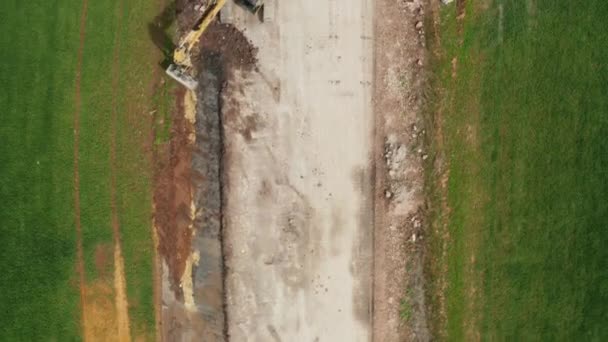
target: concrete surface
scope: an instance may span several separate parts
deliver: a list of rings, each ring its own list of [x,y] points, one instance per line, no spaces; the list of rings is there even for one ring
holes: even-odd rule
[[[373,193],[371,165],[374,123],[371,99],[373,71],[373,0],[266,0],[265,23],[230,4],[222,16],[241,28],[259,49],[259,72],[237,73],[224,90],[222,109],[224,133],[224,170],[223,215],[224,245],[227,274],[226,282],[228,335],[231,341],[371,341],[372,236],[373,230]]]

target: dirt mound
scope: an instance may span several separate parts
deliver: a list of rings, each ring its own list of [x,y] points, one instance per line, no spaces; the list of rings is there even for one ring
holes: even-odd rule
[[[193,129],[184,117],[183,101],[185,90],[180,87],[176,92],[176,107],[173,119],[170,145],[163,155],[168,157],[160,162],[155,179],[155,191],[154,195],[155,213],[155,223],[159,239],[158,252],[167,263],[170,273],[171,283],[176,296],[181,297],[181,292],[179,286],[181,277],[184,271],[186,261],[189,255],[192,237],[190,228],[191,220],[190,216],[191,192],[190,186],[191,180],[191,171],[192,149],[189,143],[188,138]]]
[[[209,1],[191,0],[176,0],[174,3],[170,3],[169,7],[174,7],[175,15],[178,23],[178,27],[183,30],[189,30],[196,22],[200,18],[201,12],[197,11],[198,6],[202,5],[207,6]]]
[[[214,21],[207,29],[201,39],[200,43],[201,59],[208,58],[211,56],[217,57],[225,77],[229,76],[232,70],[239,70],[250,71],[256,67],[257,61],[257,53],[258,49],[246,38],[242,32],[232,25]]]

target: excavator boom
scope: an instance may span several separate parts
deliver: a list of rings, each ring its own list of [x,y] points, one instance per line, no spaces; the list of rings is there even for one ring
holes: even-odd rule
[[[194,26],[186,35],[182,37],[173,53],[173,63],[166,69],[166,73],[181,84],[192,90],[196,89],[198,85],[195,75],[191,59],[191,54],[194,47],[199,41],[202,35],[224,6],[228,0],[215,0],[215,2],[208,7]],[[263,6],[263,0],[242,0],[249,10],[255,13]]]
[[[186,35],[181,38],[177,47],[174,51],[173,58],[173,63],[166,69],[166,73],[180,83],[193,91],[198,85],[198,83],[192,74],[193,67],[190,56],[192,49],[198,42],[204,32],[228,0],[216,0],[204,13],[194,26]]]

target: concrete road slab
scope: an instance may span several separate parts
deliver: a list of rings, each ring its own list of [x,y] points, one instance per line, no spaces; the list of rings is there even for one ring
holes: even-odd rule
[[[258,71],[236,74],[224,90],[222,109],[224,130],[223,197],[223,221],[226,276],[228,333],[231,341],[369,341],[371,337],[371,313],[373,210],[372,167],[374,119],[371,100],[373,72],[373,0],[266,0],[267,15],[253,16],[237,6],[230,8],[230,21],[242,30],[258,49]]]

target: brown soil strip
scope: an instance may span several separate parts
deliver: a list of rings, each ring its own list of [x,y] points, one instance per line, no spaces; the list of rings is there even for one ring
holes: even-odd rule
[[[162,329],[163,322],[162,318],[162,260],[158,252],[159,240],[155,221],[153,220],[152,228],[152,233],[154,245],[154,254],[153,277],[154,287],[153,285],[153,290],[155,314],[155,341],[159,342],[163,342]],[[153,213],[156,211],[153,205]]]
[[[155,332],[156,338],[154,339],[158,342],[162,341],[162,291],[162,261],[158,252],[159,240],[157,231],[157,227],[153,216],[151,228],[151,232],[153,239],[154,252],[153,269],[153,298],[155,314]],[[148,143],[151,149],[151,159],[153,168],[157,165],[156,161],[158,157],[154,147],[153,146],[155,137],[154,136],[154,128],[149,131],[151,132]],[[155,80],[153,86],[153,90],[161,79],[160,72],[155,70],[154,77]],[[155,118],[154,115],[150,115],[151,127],[154,127],[154,122]],[[153,202],[152,209],[152,214],[155,215],[156,209]]]
[[[74,207],[77,251],[77,271],[79,279],[80,300],[81,314],[81,328],[84,333],[87,322],[86,309],[86,301],[85,276],[82,237],[80,210],[80,190],[79,167],[79,129],[81,105],[81,82],[82,74],[83,54],[86,32],[86,24],[88,1],[83,0],[81,12],[80,23],[79,45],[77,59],[75,82],[74,112],[73,116],[74,134]]]
[[[152,218],[151,233],[153,238],[154,248],[153,273],[153,298],[155,314],[155,341],[160,342],[163,340],[162,333],[162,261],[158,252],[159,240],[156,224],[154,218]],[[154,146],[155,136],[155,128],[156,115],[149,115],[149,124],[151,128],[149,134],[146,144],[146,149],[149,153],[147,155],[150,159],[151,164],[154,172],[154,168],[157,164],[157,159],[160,158],[158,151]],[[162,70],[159,66],[154,69],[150,85],[150,94],[155,95],[162,84]],[[151,55],[156,56],[163,57],[162,53],[159,53],[159,49],[163,51],[165,39],[168,39],[164,34],[160,44],[151,44]],[[165,0],[158,0],[158,7],[159,13],[163,12],[166,6]],[[159,18],[155,18],[155,21],[149,25],[160,25]],[[152,210],[153,215],[155,215],[156,209],[153,203]],[[152,107],[150,111],[155,111],[159,109]],[[162,30],[167,27],[161,26]]]
[[[425,301],[423,264],[425,249],[424,241],[426,233],[424,197],[424,183],[423,160],[428,158],[424,141],[426,132],[421,116],[424,103],[426,52],[426,34],[424,24],[426,2],[419,0],[395,3],[389,0],[380,0],[375,3],[375,56],[374,67],[375,155],[376,180],[375,187],[373,341],[393,342],[404,341],[428,341],[432,339],[428,327]]]
[[[192,125],[185,119],[183,106],[185,91],[181,86],[176,92],[176,107],[173,114],[171,138],[168,151],[162,153],[169,156],[158,161],[159,170],[155,178],[155,186],[154,199],[155,211],[154,218],[158,236],[158,252],[167,263],[169,269],[172,288],[178,298],[182,298],[182,292],[179,286],[191,249],[192,233],[190,227],[192,222],[191,213],[191,162],[192,148],[189,137],[193,131]]]
[[[112,69],[112,109],[110,121],[110,186],[111,208],[111,223],[113,232],[114,250],[114,279],[115,303],[117,316],[118,332],[118,337],[120,341],[130,341],[130,334],[128,310],[128,300],[126,292],[126,282],[124,270],[124,261],[121,250],[120,229],[120,224],[118,214],[116,188],[116,138],[118,107],[118,95],[120,83],[120,36],[122,24],[122,15],[123,1],[119,0],[117,7],[117,21],[114,40],[114,45]]]

